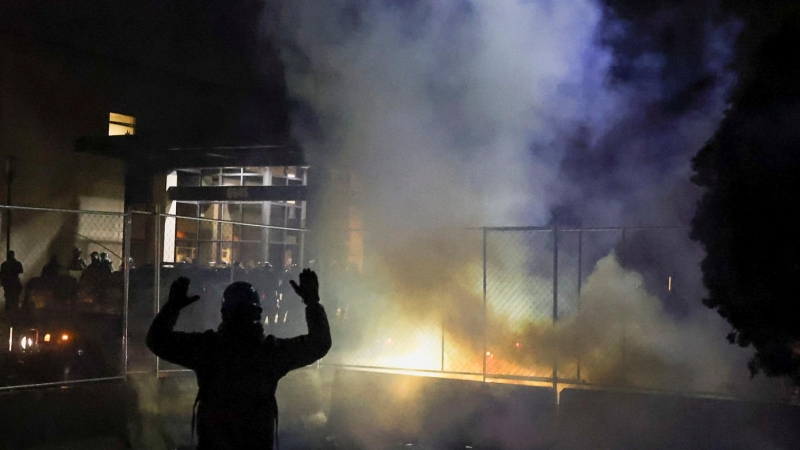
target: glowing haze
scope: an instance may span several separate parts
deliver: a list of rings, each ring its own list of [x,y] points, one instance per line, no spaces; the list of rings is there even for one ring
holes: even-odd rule
[[[294,31],[294,40],[305,53],[308,66],[295,73],[289,57],[289,82],[292,93],[309,104],[321,122],[322,141],[304,141],[313,160],[314,153],[335,155],[336,161],[351,168],[366,186],[363,203],[368,221],[374,224],[452,226],[546,222],[553,197],[554,183],[561,152],[557,127],[594,119],[602,114],[591,105],[600,94],[610,57],[593,43],[601,13],[590,1],[542,2],[359,2],[297,2],[291,4],[286,26]],[[548,147],[548,152],[535,152],[536,147]]]
[[[734,79],[723,70],[729,58],[731,26],[708,23],[706,36],[696,42],[700,69],[716,75],[679,112],[661,113],[654,107],[671,95],[663,76],[664,56],[645,52],[626,62],[637,75],[621,80],[612,75],[619,58],[607,42],[626,34],[628,24],[617,20],[597,2],[588,0],[507,0],[435,1],[393,0],[294,0],[283,7],[280,32],[290,94],[300,103],[294,119],[294,134],[304,147],[312,165],[334,165],[351,170],[360,187],[356,198],[368,238],[370,286],[363,284],[347,294],[362,311],[361,320],[372,326],[363,335],[379,336],[384,345],[404,346],[397,334],[405,335],[410,356],[422,345],[438,346],[437,329],[442,322],[459,324],[448,331],[465,351],[473,355],[482,321],[480,234],[462,230],[471,226],[547,225],[556,210],[585,225],[683,225],[691,215],[696,194],[689,186],[689,158],[713,132],[725,109],[725,96]],[[439,357],[426,356],[399,363],[435,366]],[[599,277],[636,276],[611,268]],[[589,308],[602,321],[613,321],[615,316]],[[699,364],[702,357],[667,358]],[[687,271],[699,274],[696,257]],[[334,215],[323,206],[322,219]],[[708,327],[716,340],[719,327]],[[645,318],[661,317],[650,309]],[[701,328],[690,322],[693,335]],[[681,331],[679,324],[664,330]],[[699,303],[699,290],[691,300]]]

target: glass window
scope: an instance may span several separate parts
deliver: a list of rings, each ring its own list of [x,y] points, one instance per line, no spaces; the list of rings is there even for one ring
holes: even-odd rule
[[[183,239],[194,240],[198,239],[198,221],[189,219],[179,218],[176,221],[176,239],[181,240]],[[176,215],[186,217],[197,217],[197,204],[179,203],[176,204]]]
[[[233,225],[228,223],[219,223],[219,231],[214,240],[233,241],[234,236],[233,235]]]
[[[109,125],[108,136],[127,135],[135,135],[135,130],[136,120],[134,116],[125,115],[113,112],[109,114]]]
[[[262,216],[262,204],[258,203],[249,203],[241,205],[242,210],[242,214],[241,221],[245,223],[261,224],[263,219]]]
[[[233,258],[232,243],[228,242],[219,242],[219,254],[216,262],[219,263],[223,262],[229,265],[233,263]]]
[[[200,173],[196,171],[180,170],[177,171],[178,179],[178,186],[200,186],[201,182]]]
[[[286,207],[280,204],[272,203],[270,207],[270,223],[267,225],[278,226],[283,226],[286,219]]]
[[[263,261],[264,257],[261,243],[244,243],[239,246],[237,258],[240,261],[247,267],[252,267],[259,262]]]
[[[220,169],[201,169],[202,186],[220,186]]]
[[[242,177],[239,175],[227,175],[223,177],[223,185],[226,186],[241,186],[242,182]]]
[[[109,121],[117,123],[135,126],[136,121],[135,117],[112,112],[109,116]]]
[[[279,230],[269,230],[245,224],[301,228],[302,224],[304,201],[221,201],[177,204],[178,216],[197,217],[213,221],[200,221],[185,219],[177,219],[175,225],[175,261],[189,261],[204,265],[229,264],[238,260],[248,266],[268,258],[280,271],[299,257],[299,237],[296,233]],[[177,186],[263,186],[266,177],[272,181],[265,185],[282,186],[303,186],[306,173],[306,167],[244,167],[190,168],[177,170]],[[131,124],[119,123],[125,127]],[[238,223],[224,223],[219,221]]]

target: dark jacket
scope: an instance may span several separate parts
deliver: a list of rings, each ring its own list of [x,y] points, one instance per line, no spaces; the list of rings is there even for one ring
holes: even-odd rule
[[[189,333],[172,331],[179,317],[179,309],[167,303],[154,319],[147,336],[147,345],[157,356],[195,371],[199,388],[197,418],[198,449],[273,449],[277,411],[275,396],[278,381],[290,371],[313,363],[326,355],[331,346],[330,328],[324,308],[319,304],[307,305],[305,313],[309,334],[289,339],[278,339],[271,335],[265,337],[261,328],[246,330],[235,328],[228,330],[223,323],[218,331],[209,330],[203,333]]]
[[[21,289],[22,285],[19,277],[23,272],[23,266],[17,259],[10,259],[0,264],[0,284],[7,290]]]

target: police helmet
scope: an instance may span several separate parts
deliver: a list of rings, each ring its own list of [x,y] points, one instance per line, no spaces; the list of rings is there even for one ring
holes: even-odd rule
[[[223,294],[222,312],[234,312],[238,311],[247,312],[261,312],[260,297],[255,288],[249,283],[241,281],[237,281],[229,285],[225,290]]]

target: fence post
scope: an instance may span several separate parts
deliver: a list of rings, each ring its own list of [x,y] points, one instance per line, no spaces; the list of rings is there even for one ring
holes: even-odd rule
[[[160,207],[156,204],[154,219],[155,226],[154,231],[155,236],[154,241],[154,298],[154,313],[157,314],[160,309],[160,291],[161,275],[160,277],[162,254],[162,250],[160,214]],[[157,378],[160,368],[160,358],[156,356],[156,376]]]
[[[482,244],[483,248],[482,250],[483,256],[483,353],[482,351],[483,359],[483,368],[482,373],[484,382],[486,381],[487,367],[487,327],[488,323],[487,312],[487,228],[483,227],[483,240]]]
[[[129,209],[124,216],[123,235],[123,242],[124,294],[123,319],[123,338],[122,375],[127,376],[129,330],[129,301],[130,279],[130,262],[132,218],[132,214]]]
[[[445,319],[444,312],[442,312],[441,323],[441,367],[440,371],[444,373],[445,359]]]
[[[580,312],[581,302],[582,280],[582,227],[578,231],[578,267],[577,300],[577,308]],[[580,354],[578,354],[577,361],[577,370],[576,377],[579,382],[581,378],[581,361]]]
[[[622,365],[621,369],[622,373],[621,378],[621,383],[626,384],[627,367],[626,369],[627,362],[626,351],[627,329],[627,318],[623,313],[622,322],[622,340],[621,344],[622,360]],[[626,234],[626,229],[622,227],[621,245],[620,266],[624,265],[625,258]]]
[[[306,263],[305,252],[305,228],[299,232],[300,241],[299,258],[300,265],[299,263],[299,268],[302,270]]]
[[[553,253],[553,324],[554,330],[558,317],[558,254],[559,250],[558,245],[558,230],[557,221],[553,220],[553,240],[554,244]],[[558,358],[559,346],[557,341],[556,344],[556,349],[553,362],[553,388],[558,399]]]

